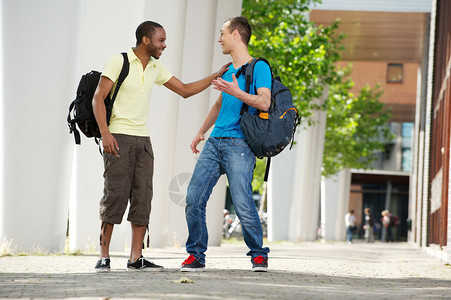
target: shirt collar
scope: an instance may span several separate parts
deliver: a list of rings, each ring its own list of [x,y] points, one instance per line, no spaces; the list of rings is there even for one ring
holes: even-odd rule
[[[132,47],[128,52],[128,56],[129,62],[131,62],[135,60],[138,60],[139,62],[139,58],[136,55],[133,50],[136,48]],[[152,67],[156,67],[156,62],[157,62],[155,58],[151,57],[148,63],[148,66]]]

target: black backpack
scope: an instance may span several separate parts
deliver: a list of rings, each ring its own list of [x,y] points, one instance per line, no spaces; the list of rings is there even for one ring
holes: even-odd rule
[[[77,95],[75,100],[73,100],[69,107],[69,113],[67,117],[67,121],[69,126],[70,132],[74,134],[75,142],[77,144],[81,144],[80,134],[76,126],[87,138],[94,137],[97,144],[99,144],[99,140],[101,137],[100,131],[93,112],[92,102],[94,94],[100,80],[101,72],[95,71],[94,70],[82,76],[82,77],[77,88]],[[127,53],[122,53],[124,61],[112,99],[109,93],[104,101],[106,109],[107,120],[108,125],[110,120],[113,106],[115,99],[122,84],[129,72],[129,63]]]
[[[250,94],[250,86],[253,81],[253,72],[255,64],[259,61],[263,61],[268,64],[271,70],[272,81],[271,90],[271,103],[270,108],[266,111],[259,111],[255,115],[248,112],[248,105],[244,103],[240,113],[241,115],[240,126],[246,138],[246,141],[256,157],[260,158],[267,157],[267,163],[264,181],[267,181],[271,157],[277,155],[289,144],[294,142],[294,135],[301,120],[296,108],[294,107],[291,92],[286,86],[282,84],[279,77],[274,77],[273,70],[267,60],[263,58],[258,58],[251,61],[244,70],[240,70],[236,77],[239,77],[241,73],[245,73],[246,87],[246,92]],[[256,94],[255,90],[252,94]]]

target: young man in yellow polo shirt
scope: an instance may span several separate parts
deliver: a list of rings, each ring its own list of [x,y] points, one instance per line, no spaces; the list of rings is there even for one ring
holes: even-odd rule
[[[212,81],[229,69],[227,65],[223,66],[218,72],[196,82],[185,84],[171,74],[163,63],[158,60],[166,47],[166,34],[164,29],[160,24],[150,21],[146,21],[139,25],[136,31],[136,47],[131,49],[127,54],[130,65],[128,75],[121,87],[114,104],[109,126],[107,124],[104,100],[117,81],[123,62],[122,54],[115,55],[108,61],[103,70],[101,78],[93,99],[93,107],[95,116],[101,132],[104,152],[104,194],[100,203],[100,218],[102,222],[100,237],[100,259],[95,267],[96,271],[110,271],[109,247],[114,224],[120,224],[129,200],[130,204],[128,219],[131,223],[132,233],[132,239],[130,256],[127,266],[127,270],[141,270],[160,271],[164,268],[153,263],[142,256],[142,244],[149,221],[153,192],[152,187],[154,157],[147,126],[150,102],[150,95],[154,84],[163,85],[181,96],[186,98],[201,92],[211,85]]]

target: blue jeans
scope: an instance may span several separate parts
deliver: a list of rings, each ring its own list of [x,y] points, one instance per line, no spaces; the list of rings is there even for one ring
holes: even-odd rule
[[[354,227],[348,226],[347,229],[347,234],[346,238],[348,242],[352,242],[353,235],[354,231]]]
[[[255,162],[255,156],[246,143],[244,139],[234,138],[217,138],[209,137],[200,155],[188,187],[185,212],[189,235],[186,244],[187,253],[194,255],[201,263],[205,263],[205,253],[208,243],[208,235],[206,223],[206,205],[213,188],[221,175],[226,174],[228,179],[233,205],[242,226],[244,240],[250,251],[246,254],[254,258],[260,255],[266,257],[269,251],[267,247],[263,248],[263,233],[261,224],[255,204],[252,198],[252,181]]]

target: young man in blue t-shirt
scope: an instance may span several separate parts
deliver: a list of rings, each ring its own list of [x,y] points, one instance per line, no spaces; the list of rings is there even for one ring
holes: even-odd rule
[[[245,92],[245,75],[236,77],[237,72],[253,59],[248,50],[248,45],[251,35],[251,27],[246,17],[236,17],[226,21],[223,25],[218,42],[222,45],[223,54],[229,54],[232,58],[232,64],[222,78],[213,81],[214,88],[222,92],[211,109],[198,133],[193,140],[191,146],[193,153],[199,153],[197,146],[204,139],[204,135],[214,124],[215,126],[200,155],[188,188],[186,201],[187,205],[185,211],[189,234],[186,244],[186,249],[190,256],[182,263],[181,271],[205,271],[205,253],[207,249],[208,237],[206,222],[206,204],[215,185],[222,174],[227,174],[232,200],[237,214],[241,222],[244,240],[250,251],[246,254],[251,256],[252,271],[267,271],[267,265],[269,248],[263,246],[263,232],[258,213],[252,197],[252,184],[253,172],[256,158],[252,151],[247,144],[239,123],[240,119],[240,113],[243,102],[249,105],[251,110],[267,110],[271,102],[271,85],[272,81],[271,72],[267,64],[260,61],[255,65],[252,84],[249,91],[257,91],[256,95]]]

